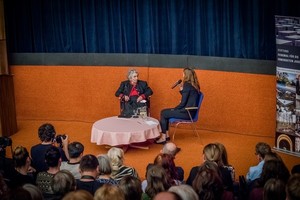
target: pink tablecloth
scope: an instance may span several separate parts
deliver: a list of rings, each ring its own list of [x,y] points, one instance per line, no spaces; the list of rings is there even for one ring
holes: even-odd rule
[[[128,145],[134,143],[139,143],[147,141],[147,140],[157,138],[160,134],[161,129],[158,120],[154,119],[155,118],[148,117],[144,119],[140,118],[119,118],[116,116],[110,117],[99,120],[94,123],[92,128],[91,135],[91,142],[100,145],[106,144],[112,146],[124,145]]]

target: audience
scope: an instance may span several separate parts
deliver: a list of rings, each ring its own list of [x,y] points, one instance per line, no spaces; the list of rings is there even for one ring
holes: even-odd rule
[[[46,123],[46,124],[41,125],[38,130],[38,135],[41,142],[41,143],[31,147],[31,149],[32,167],[38,172],[46,171],[48,170],[48,166],[45,162],[45,156],[44,156],[46,152],[50,147],[54,145],[54,144],[56,133],[54,126],[51,124]],[[62,160],[63,161],[68,161],[67,156],[68,158],[68,153],[67,149],[68,143],[68,136],[66,136],[66,138],[62,140],[63,148],[59,147],[58,148],[61,154]]]
[[[163,167],[164,168],[167,175],[167,178],[170,185],[178,185],[182,183],[178,180],[177,172],[174,161],[174,157],[172,155],[168,154],[163,154],[161,153],[157,155],[154,161],[154,165],[158,165]],[[142,189],[144,192],[147,185],[147,180],[144,180],[142,183]],[[146,170],[148,171],[149,168]],[[147,166],[149,167],[149,165]]]
[[[270,146],[263,142],[256,143],[255,150],[258,161],[258,165],[250,167],[247,176],[247,191],[246,195],[233,198],[233,183],[235,179],[235,172],[233,166],[229,164],[227,152],[225,146],[220,143],[209,143],[203,149],[203,164],[193,167],[184,185],[184,170],[180,167],[176,167],[174,160],[180,149],[172,142],[166,143],[160,152],[155,158],[153,164],[148,164],[146,172],[146,179],[142,183],[135,168],[124,165],[124,151],[114,146],[104,155],[95,156],[91,154],[83,156],[84,146],[79,142],[68,143],[68,138],[62,138],[62,148],[58,147],[53,143],[56,133],[52,124],[43,124],[39,129],[39,136],[42,143],[32,147],[31,152],[34,158],[32,161],[26,148],[18,145],[12,153],[14,167],[11,174],[7,180],[0,174],[0,199],[7,200],[19,199],[26,200],[56,200],[60,199],[67,200],[107,200],[129,200],[133,199],[142,200],[160,199],[193,200],[231,200],[235,199],[260,200],[294,200],[300,198],[300,182],[299,165],[295,165],[291,171],[291,177],[289,171],[279,154],[272,152]],[[36,171],[31,164],[37,167],[37,175],[32,173]],[[68,150],[65,156],[65,146]],[[65,161],[61,162],[64,156]]]
[[[70,171],[66,170],[61,170],[54,175],[52,183],[52,189],[54,193],[55,198],[57,199],[61,199],[68,193],[75,190],[76,188],[76,183],[75,179],[73,175]]]
[[[230,172],[231,176],[233,182],[235,182],[235,171],[233,166],[229,164],[228,159],[227,151],[225,147],[222,143],[217,143],[215,144],[219,147],[220,151],[220,158],[218,160],[218,166],[220,166],[226,169]]]
[[[267,153],[266,153],[264,158],[264,162],[268,161],[269,160],[274,160],[283,161],[279,154],[275,152],[271,151]]]
[[[125,176],[128,175],[135,176],[133,177],[139,178],[137,171],[133,167],[125,166],[123,162],[124,162],[124,151],[121,149],[116,147],[112,147],[108,152],[107,154],[110,160],[110,161],[112,168],[112,178],[118,182]]]
[[[31,194],[29,193],[30,192],[21,187],[17,187],[17,188],[7,191],[9,192],[0,200],[22,200],[20,199],[25,200],[32,200],[31,198]]]
[[[60,152],[58,148],[54,146],[51,146],[46,150],[44,159],[48,167],[48,169],[47,171],[39,172],[37,175],[36,183],[37,187],[41,190],[44,196],[54,194],[51,186],[54,175],[59,171],[60,167],[61,160],[61,156]]]
[[[3,199],[6,195],[8,193],[9,189],[5,181],[4,180],[4,179],[1,173],[0,174],[0,199]]]
[[[300,198],[300,174],[298,173],[296,173],[292,175],[291,176],[288,181],[286,187],[286,192],[287,198],[285,199],[290,200],[299,200]]]
[[[283,181],[284,184],[286,184],[288,180],[290,175],[288,170],[283,162],[279,160],[269,160],[264,163],[260,177],[253,182],[253,189],[250,188],[250,192],[249,199],[252,200],[258,200],[263,199],[263,191],[265,184],[269,179],[274,178]]]
[[[300,173],[300,164],[296,164],[298,165],[294,165],[291,170],[291,174]]]
[[[171,187],[171,185],[168,179],[168,176],[165,170],[162,166],[158,165],[153,165],[148,169],[146,174],[147,178],[147,185],[145,189],[145,191],[142,195],[142,199],[145,200],[151,199],[155,197],[154,196],[161,192],[166,191]]]
[[[175,160],[175,158],[176,154],[182,149],[178,147],[172,142],[169,142],[165,144],[164,145],[161,151],[159,151],[163,154],[168,154],[173,156]],[[176,166],[177,176],[178,180],[182,182],[184,181],[184,171],[182,167],[178,166]],[[147,169],[152,165],[153,165],[152,163],[150,164],[148,164]]]
[[[125,200],[125,196],[122,190],[117,186],[116,185],[104,184],[103,186],[96,191],[94,196],[94,200]]]
[[[27,184],[29,183],[25,184],[22,187],[30,193],[31,197],[32,200],[43,200],[44,198],[40,189],[36,186],[32,184]]]
[[[182,200],[199,200],[199,198],[197,194],[194,189],[190,186],[186,184],[180,184],[182,185],[175,186],[171,186],[168,191],[171,192],[175,193],[180,196]]]
[[[213,143],[210,143],[205,146],[203,150],[203,160],[206,161],[215,162],[218,166],[218,168],[224,189],[225,189],[229,191],[233,191],[233,183],[231,173],[229,170],[221,165],[218,165],[218,163],[223,163],[221,162],[220,161],[221,155],[221,151],[217,145]],[[194,180],[198,172],[199,168],[199,166],[196,166],[191,169],[189,176],[186,182],[187,184],[192,186]]]
[[[81,189],[74,191],[70,192],[64,196],[62,200],[94,200],[93,195],[89,192],[85,190],[79,190]]]
[[[164,191],[166,192],[161,192],[156,195],[153,199],[154,200],[182,200],[180,196],[177,194],[172,192]]]
[[[282,180],[274,178],[270,178],[265,184],[263,190],[263,200],[284,200],[286,199],[286,195],[285,188],[286,184]]]
[[[84,156],[83,156],[80,162],[80,166],[79,167],[81,175],[81,177],[80,179],[76,179],[77,185],[77,189],[82,189],[87,191],[94,195],[94,194],[98,188],[100,188],[103,184],[97,181],[96,180],[97,177],[99,173],[99,163],[96,157],[97,156],[91,155],[93,154],[89,154]]]
[[[99,155],[97,159],[98,159],[99,165],[99,175],[97,179],[97,181],[101,183],[102,184],[110,184],[117,185],[118,183],[111,177],[112,169],[110,162],[110,161],[107,155]]]
[[[169,181],[171,185],[178,185],[182,183],[178,180],[178,176],[176,168],[174,161],[174,157],[172,155],[168,154],[162,154],[162,153],[157,155],[154,161],[154,165],[158,165],[162,166],[165,170],[168,176]]]
[[[80,179],[80,175],[79,170],[80,161],[83,155],[84,147],[82,143],[78,142],[73,142],[68,145],[69,161],[62,161],[60,169],[62,170],[66,170],[70,171],[73,175],[75,179]]]
[[[199,197],[199,199],[204,200],[228,200],[233,200],[233,196],[232,192],[231,192],[224,190],[224,188],[220,171],[218,166],[215,162],[211,161],[205,161],[200,167],[194,180],[192,184],[192,186]]]
[[[125,195],[125,200],[133,200],[138,199],[136,200],[141,200],[142,194],[143,192],[141,187],[141,183],[140,179],[137,178],[132,176],[127,175],[122,178],[119,184],[119,186]]]
[[[21,186],[27,183],[34,184],[35,184],[35,180],[34,176],[32,172],[36,172],[35,171],[34,169],[30,167],[31,163],[31,158],[30,160],[29,154],[26,148],[21,146],[17,146],[13,152],[14,170],[14,172],[11,178],[10,177],[9,186],[11,188],[16,188]]]
[[[258,165],[250,167],[248,172],[246,176],[246,180],[249,182],[253,181],[258,178],[260,177],[264,163],[264,159],[266,154],[270,152],[271,152],[271,147],[267,144],[263,142],[260,142],[256,144],[255,149],[255,155],[257,156],[258,164]]]

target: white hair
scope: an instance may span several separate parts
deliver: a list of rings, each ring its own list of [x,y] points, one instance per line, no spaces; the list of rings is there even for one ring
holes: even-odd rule
[[[112,169],[115,170],[119,168],[119,166],[123,164],[124,155],[124,151],[121,148],[113,147],[111,148],[110,148],[107,154],[111,163]]]
[[[134,73],[138,74],[138,71],[135,69],[131,69],[128,71],[127,78],[130,80],[132,78],[133,74],[136,74]]]

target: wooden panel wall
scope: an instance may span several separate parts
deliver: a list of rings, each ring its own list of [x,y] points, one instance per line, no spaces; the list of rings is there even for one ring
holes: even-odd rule
[[[1,130],[0,135],[3,136],[10,136],[15,133],[17,132],[17,124],[16,115],[15,102],[14,93],[13,76],[11,75],[0,75],[0,132]]]

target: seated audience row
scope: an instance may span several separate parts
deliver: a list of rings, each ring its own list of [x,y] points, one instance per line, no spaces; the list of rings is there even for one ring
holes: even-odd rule
[[[41,199],[40,196],[45,199],[60,199],[71,198],[72,194],[81,194],[82,198],[107,199],[157,199],[168,196],[174,199],[220,199],[224,200],[235,199],[294,199],[298,197],[299,171],[296,165],[292,170],[292,176],[279,155],[272,151],[268,144],[260,142],[255,146],[255,153],[259,165],[250,167],[246,177],[245,193],[235,193],[233,185],[235,181],[235,169],[229,164],[226,148],[222,143],[212,143],[205,145],[202,152],[203,160],[199,165],[192,168],[185,184],[184,179],[184,170],[175,164],[175,156],[180,150],[175,144],[170,142],[166,143],[159,154],[155,156],[154,162],[147,165],[145,181],[141,180],[135,168],[124,164],[124,152],[121,148],[111,147],[106,154],[96,156],[91,154],[84,155],[84,145],[79,142],[69,143],[67,136],[61,136],[58,146],[54,140],[58,140],[54,128],[51,124],[43,124],[39,129],[39,136],[42,143],[32,147],[31,152],[35,159],[31,159],[29,153],[25,147],[19,146],[14,149],[12,157],[14,165],[9,176],[1,177],[0,184],[0,194],[3,199],[23,197],[23,199]],[[38,167],[36,171],[33,166]],[[87,191],[82,193],[78,191]]]

